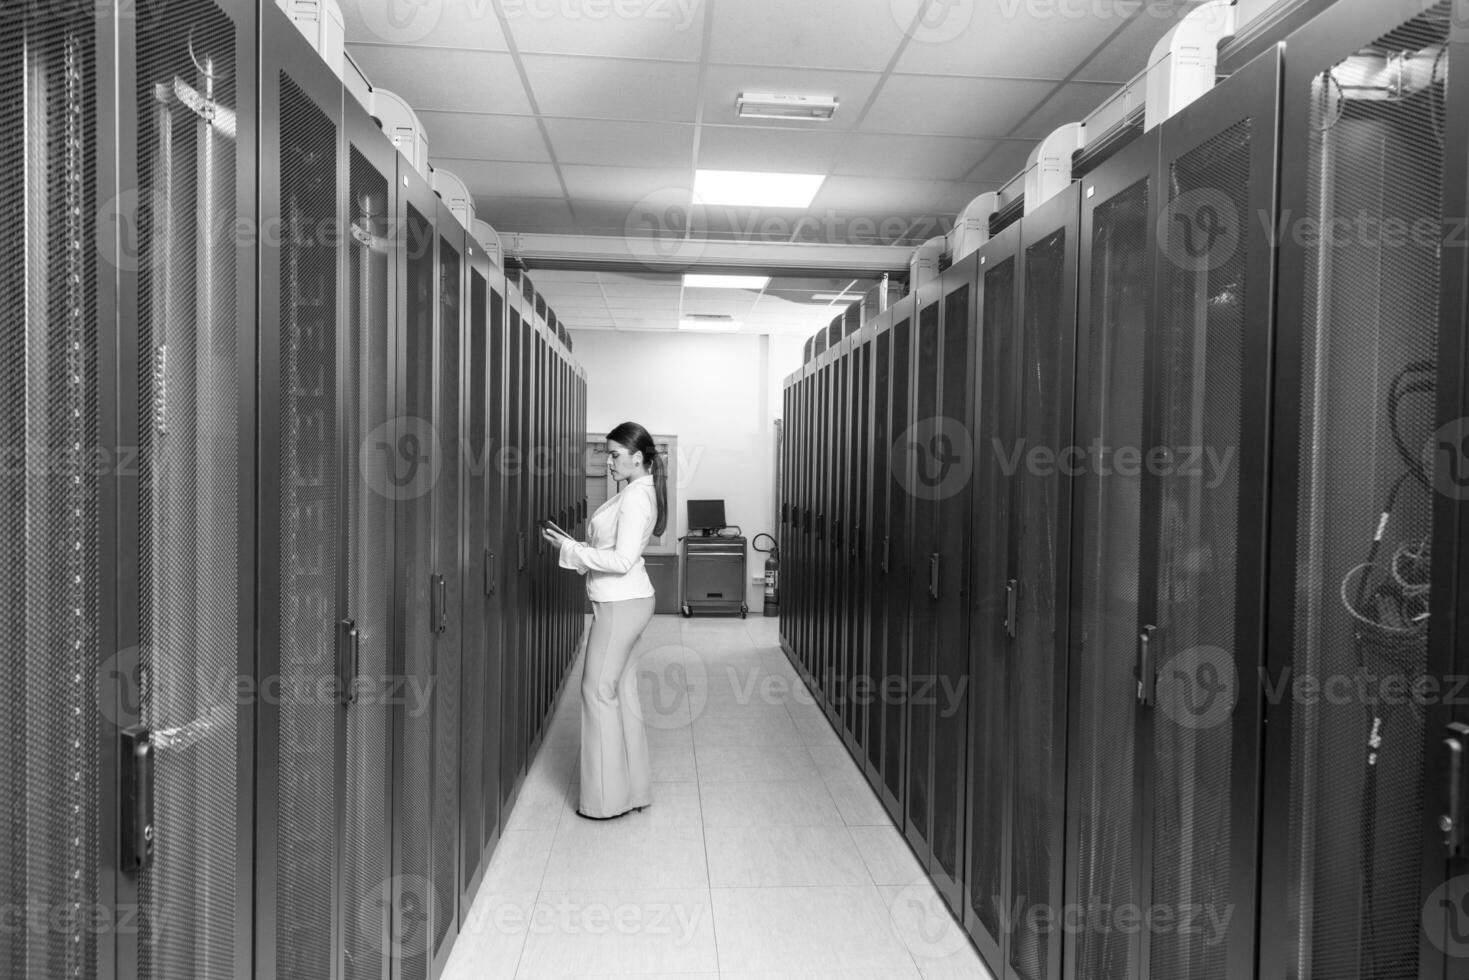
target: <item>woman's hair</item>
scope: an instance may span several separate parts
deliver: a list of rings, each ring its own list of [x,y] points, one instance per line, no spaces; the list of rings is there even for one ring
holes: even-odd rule
[[[667,524],[666,462],[658,451],[651,435],[643,426],[631,421],[621,423],[605,436],[607,440],[624,446],[629,452],[640,452],[654,479],[657,513],[653,533],[655,537],[663,534]]]

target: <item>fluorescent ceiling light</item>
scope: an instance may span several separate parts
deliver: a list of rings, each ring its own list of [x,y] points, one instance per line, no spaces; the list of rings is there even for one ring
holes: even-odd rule
[[[745,118],[782,119],[810,121],[823,121],[832,119],[838,105],[838,99],[833,96],[814,96],[751,92],[738,94],[735,103],[738,117]]]
[[[825,179],[824,175],[710,170],[698,169],[696,173],[694,190],[697,202],[706,205],[797,208],[808,208]]]
[[[679,328],[683,330],[704,331],[726,331],[735,330],[741,327],[739,323],[734,322],[733,318],[727,315],[696,315],[683,317],[679,323]]]
[[[827,301],[854,300],[861,299],[858,294],[817,293],[812,296],[813,301]]]
[[[683,274],[683,284],[684,288],[725,288],[762,290],[769,283],[770,276],[719,275],[707,274]]]

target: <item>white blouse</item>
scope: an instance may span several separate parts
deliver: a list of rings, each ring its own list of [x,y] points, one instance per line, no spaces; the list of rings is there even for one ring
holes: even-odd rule
[[[587,544],[564,541],[559,556],[559,566],[587,575],[587,595],[592,602],[604,602],[655,596],[655,591],[647,574],[642,552],[652,537],[657,511],[653,476],[647,475],[630,481],[624,489],[604,503],[589,519]]]

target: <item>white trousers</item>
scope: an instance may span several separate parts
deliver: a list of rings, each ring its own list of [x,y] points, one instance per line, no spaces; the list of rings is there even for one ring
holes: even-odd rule
[[[638,698],[637,671],[630,654],[654,614],[655,598],[650,597],[609,602],[592,602],[594,620],[589,633],[581,688],[582,710],[580,772],[580,811],[590,817],[611,817],[651,803],[651,768],[647,738]]]

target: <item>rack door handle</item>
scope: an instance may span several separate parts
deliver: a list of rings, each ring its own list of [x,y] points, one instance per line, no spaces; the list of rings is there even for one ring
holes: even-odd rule
[[[121,864],[124,872],[136,874],[146,869],[151,862],[155,840],[154,813],[154,743],[151,730],[138,724],[122,731],[122,790],[124,797],[121,812],[122,827],[121,842],[122,847]]]
[[[931,554],[930,565],[930,574],[929,593],[931,598],[935,599],[939,599],[940,571],[940,557],[938,553]]]
[[[1144,707],[1151,707],[1155,705],[1156,685],[1156,671],[1154,641],[1158,628],[1150,624],[1143,629],[1139,636],[1138,651],[1137,696],[1139,704]]]
[[[1015,638],[1018,632],[1017,614],[1018,604],[1018,581],[1012,578],[1008,580],[1006,587],[1006,595],[1005,632],[1008,637]]]
[[[526,540],[524,531],[519,531],[517,540],[518,562],[517,571],[524,570],[526,562],[526,551],[525,544]]]
[[[1463,808],[1466,786],[1466,774],[1464,768],[1466,760],[1466,751],[1469,747],[1469,725],[1457,722],[1447,725],[1449,734],[1445,739],[1447,774],[1447,813],[1440,815],[1438,825],[1444,836],[1444,843],[1448,856],[1452,858],[1464,857],[1467,848],[1466,819]]]
[[[343,632],[342,656],[339,665],[339,693],[341,705],[347,707],[357,702],[356,680],[360,670],[360,633],[353,619],[343,619],[340,624]]]
[[[432,575],[431,586],[432,605],[430,619],[432,633],[439,634],[446,632],[447,624],[446,597],[446,578],[440,574]]]
[[[484,552],[484,591],[486,596],[493,596],[496,592],[497,587],[495,579],[495,553],[487,548]]]

